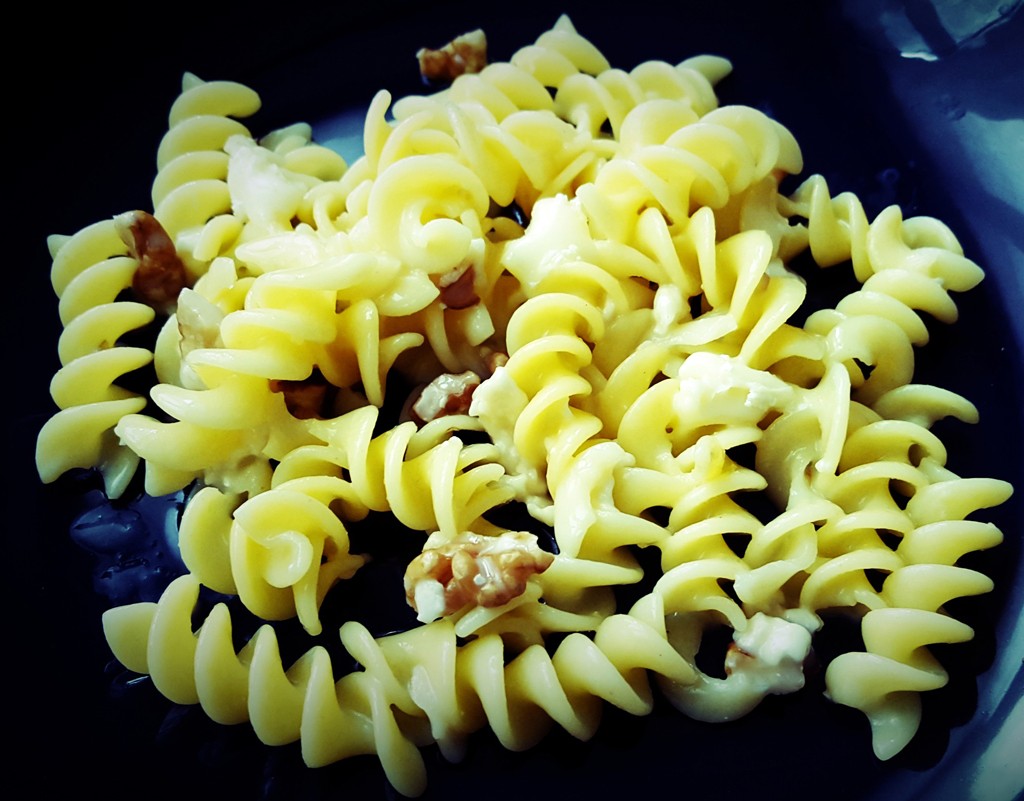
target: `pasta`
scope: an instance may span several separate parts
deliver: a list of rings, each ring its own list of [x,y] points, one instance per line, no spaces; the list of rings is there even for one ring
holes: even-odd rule
[[[124,415],[144,410],[146,399],[114,382],[120,377],[153,361],[150,349],[117,344],[125,334],[151,324],[156,314],[147,304],[116,300],[120,292],[131,284],[138,262],[123,253],[123,245],[111,220],[92,225],[71,237],[52,237],[49,245],[55,261],[51,275],[55,289],[61,299],[61,320],[64,327],[58,347],[62,366],[51,384],[51,394],[60,411],[49,420],[38,437],[37,461],[42,479],[50,482],[63,472],[76,467],[99,467],[104,477],[106,490],[112,497],[122,494],[140,462],[137,454],[119,442],[112,429]]]
[[[450,761],[464,757],[466,737],[486,726],[512,751],[533,747],[553,725],[583,740],[594,735],[606,703],[638,716],[651,712],[656,687],[682,713],[702,721],[732,721],[770,695],[797,692],[815,639],[836,609],[859,621],[863,642],[827,664],[827,696],[865,713],[877,757],[886,760],[907,746],[920,724],[921,695],[949,679],[929,646],[968,641],[974,632],[945,609],[953,599],[989,592],[992,582],[959,560],[1001,542],[999,528],[974,516],[1011,496],[1007,482],[953,474],[933,423],[945,416],[975,423],[976,407],[948,390],[914,383],[915,349],[927,345],[929,320],[956,322],[955,293],[971,290],[984,276],[944,224],[888,208],[872,220],[852,193],[835,195],[816,174],[785,194],[779,184],[804,169],[800,147],[785,126],[751,107],[719,105],[714,86],[732,67],[712,55],[618,70],[563,17],[532,44],[424,96],[377,95],[366,113],[365,154],[349,166],[298,124],[255,139],[243,122],[261,102],[248,87],[186,75],[158,153],[152,213],[133,212],[50,242],[64,332],[52,395],[59,409],[39,434],[36,463],[44,482],[78,467],[99,470],[110,498],[125,496],[137,470],[149,496],[188,491],[178,542],[186,569],[156,601],[116,607],[104,614],[104,632],[116,658],[178,704],[198,704],[220,724],[248,723],[269,746],[298,742],[309,766],[375,753],[393,787],[406,796],[422,794],[428,778],[419,747],[435,742]],[[410,546],[404,590],[417,621],[382,634],[351,618],[336,628],[357,669],[345,672],[318,643],[286,665],[274,624],[295,619],[312,640],[334,624],[324,610],[329,595],[375,558],[367,527],[377,514],[397,520]],[[808,295],[799,260],[824,268],[849,262],[859,289],[796,322]],[[718,628],[732,633],[720,670],[706,672],[705,637]],[[117,383],[152,361],[155,377],[147,398]],[[232,614],[262,621],[249,641],[236,645]],[[149,347],[124,344],[127,333],[150,331]],[[508,523],[509,508],[524,511],[521,528]]]

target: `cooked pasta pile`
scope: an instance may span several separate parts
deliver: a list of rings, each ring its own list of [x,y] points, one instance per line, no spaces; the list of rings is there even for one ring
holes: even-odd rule
[[[767,695],[798,691],[814,637],[835,609],[860,619],[864,646],[827,664],[827,695],[866,714],[879,759],[899,753],[919,727],[921,693],[945,685],[948,675],[927,647],[969,640],[973,631],[943,610],[948,600],[990,591],[989,578],[957,564],[964,554],[999,544],[999,528],[971,517],[1011,495],[1006,482],[954,475],[931,425],[944,416],[974,423],[976,407],[951,391],[914,383],[914,348],[928,343],[925,319],[956,320],[954,295],[983,278],[944,224],[889,208],[870,221],[858,200],[813,175],[787,196],[779,181],[803,170],[800,148],[788,130],[753,107],[719,105],[714,87],[731,65],[711,55],[618,70],[563,17],[533,44],[425,96],[376,96],[365,120],[365,154],[349,166],[299,124],[255,139],[242,121],[260,107],[249,87],[186,76],[159,150],[152,212],[130,212],[50,241],[63,330],[53,397],[59,409],[39,435],[36,461],[45,482],[75,468],[96,468],[110,498],[121,497],[140,468],[150,496],[193,488],[179,531],[187,571],[159,599],[107,611],[103,626],[115,657],[177,703],[197,704],[222,724],[248,721],[265,744],[298,742],[309,766],[375,752],[395,789],[412,797],[426,787],[420,747],[435,742],[448,759],[460,759],[467,735],[488,726],[510,750],[534,746],[553,723],[583,740],[594,733],[606,702],[639,716],[651,711],[655,686],[686,715],[711,722],[737,718]],[[390,513],[423,548],[406,572],[404,588],[420,624],[376,639],[361,623],[345,622],[339,636],[359,668],[342,676],[321,644],[286,666],[270,621],[236,652],[228,606],[220,603],[195,630],[192,617],[202,587],[231,596],[264,621],[298,620],[311,637],[322,632],[321,603],[372,557],[352,550],[349,530],[372,513]],[[797,261],[824,267],[849,263],[860,287],[833,307],[803,312],[807,286]],[[696,664],[706,632],[724,627],[734,633],[721,674],[710,675]],[[121,384],[151,362],[157,378],[146,398]],[[510,503],[528,510],[526,531],[507,531],[497,521]],[[418,389],[410,398],[392,397],[395,377]],[[151,348],[138,344],[133,332],[156,326]]]

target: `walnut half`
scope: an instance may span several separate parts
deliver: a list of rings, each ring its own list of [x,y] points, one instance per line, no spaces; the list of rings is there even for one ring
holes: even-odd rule
[[[115,231],[128,248],[130,253],[139,263],[133,277],[132,286],[133,292],[140,301],[165,314],[171,314],[182,289],[186,287],[188,278],[185,267],[177,252],[173,241],[161,224],[153,215],[140,209],[115,216],[114,221]]]
[[[457,37],[440,49],[421,48],[417,54],[421,76],[427,81],[437,83],[451,82],[460,75],[470,73],[478,73],[487,65],[487,49],[486,36],[482,30],[478,29]]]
[[[427,540],[424,551],[407,566],[404,581],[407,600],[416,611],[419,621],[429,622],[470,605],[491,608],[504,605],[523,593],[530,578],[545,571],[554,560],[554,555],[540,548],[535,535],[522,531],[507,531],[496,537],[465,532],[449,542],[434,542],[436,534]]]

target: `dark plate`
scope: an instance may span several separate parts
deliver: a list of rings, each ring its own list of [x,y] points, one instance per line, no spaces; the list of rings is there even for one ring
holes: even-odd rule
[[[400,95],[421,90],[413,53],[480,25],[488,34],[492,56],[503,59],[550,27],[563,9],[614,65],[628,69],[647,57],[676,61],[702,51],[733,59],[736,72],[719,87],[723,99],[764,109],[792,129],[803,148],[808,172],[823,172],[833,191],[854,190],[872,214],[891,203],[946,220],[989,275],[979,288],[962,297],[959,324],[933,327],[933,342],[918,355],[918,379],[960,391],[980,407],[978,426],[942,425],[955,473],[1009,479],[1019,490],[1010,502],[986,515],[1006,533],[1005,545],[972,561],[997,581],[994,593],[957,604],[956,614],[978,629],[973,644],[940,650],[952,676],[948,687],[927,695],[922,730],[905,752],[885,764],[874,760],[864,717],[821,698],[819,680],[794,697],[771,698],[743,722],[719,726],[694,723],[665,708],[639,720],[609,710],[596,738],[584,744],[556,732],[530,753],[508,754],[486,732],[472,739],[468,761],[454,767],[427,748],[430,783],[425,799],[611,798],[661,788],[693,798],[962,799],[1008,801],[1023,782],[1020,743],[1024,741],[1024,569],[1022,562],[1024,275],[1024,18],[1019,2],[856,2],[706,3],[684,11],[637,4],[602,13],[591,3],[381,2],[359,5],[212,8],[161,7],[155,22],[138,9],[53,15],[41,4],[25,34],[32,55],[9,75],[8,158],[16,178],[5,186],[6,240],[16,246],[6,265],[16,281],[6,344],[16,363],[9,380],[8,440],[16,446],[8,463],[5,604],[14,627],[5,656],[15,746],[6,761],[39,789],[71,787],[107,798],[392,798],[375,758],[361,758],[315,771],[304,769],[296,747],[264,749],[247,728],[212,725],[199,710],[173,707],[145,681],[128,683],[103,643],[99,617],[108,600],[94,589],[95,557],[73,544],[67,529],[76,508],[75,481],[42,488],[33,471],[34,437],[53,407],[45,389],[55,369],[58,320],[48,277],[47,233],[69,233],[104,216],[147,205],[157,146],[183,71],[250,83],[265,99],[254,132],[299,120],[323,122],[345,109],[362,107],[379,87]]]

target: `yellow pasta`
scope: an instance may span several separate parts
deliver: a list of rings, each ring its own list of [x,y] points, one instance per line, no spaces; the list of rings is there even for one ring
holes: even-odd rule
[[[487,726],[509,750],[532,748],[553,724],[584,740],[595,734],[605,703],[639,716],[652,710],[654,685],[684,714],[702,721],[735,720],[769,695],[799,692],[814,639],[836,609],[860,621],[864,648],[839,655],[826,668],[827,695],[866,714],[876,755],[885,760],[902,749],[918,729],[921,695],[949,678],[928,646],[969,640],[973,632],[943,608],[951,599],[988,592],[990,579],[957,563],[967,553],[997,546],[1003,535],[974,514],[1004,502],[1013,490],[1005,481],[957,476],[932,425],[942,416],[977,421],[972,403],[946,390],[914,383],[915,349],[928,343],[926,317],[955,322],[954,293],[972,289],[983,276],[945,225],[888,208],[871,221],[853,194],[832,195],[821,176],[810,176],[788,197],[779,180],[804,169],[800,147],[785,126],[751,107],[719,105],[714,86],[732,67],[711,55],[618,70],[563,17],[533,44],[425,96],[376,95],[365,118],[365,154],[349,166],[297,124],[256,140],[242,122],[260,101],[247,87],[186,76],[158,154],[152,213],[135,212],[53,241],[53,279],[65,328],[52,396],[60,409],[40,434],[36,461],[45,482],[75,468],[97,468],[112,499],[124,493],[137,468],[151,496],[192,488],[180,525],[180,553],[187,569],[157,601],[109,609],[103,626],[114,656],[178,704],[199,704],[218,723],[246,722],[270,746],[297,741],[310,766],[373,753],[400,794],[419,795],[428,781],[419,747],[435,742],[451,761],[464,757],[466,736]],[[411,545],[403,592],[418,621],[383,637],[350,619],[336,632],[358,668],[342,675],[319,644],[286,666],[272,622],[295,619],[312,638],[332,626],[324,600],[375,558],[370,527],[377,514],[392,517]],[[790,264],[800,253],[822,268],[849,262],[859,289],[796,324],[808,287]],[[235,646],[228,603],[192,623],[203,592],[237,597],[236,610],[265,622],[246,644]],[[722,678],[697,667],[706,634],[721,627],[732,632]],[[156,379],[147,399],[117,386],[122,375],[154,360]],[[122,336],[155,323],[151,349],[121,346]],[[521,530],[506,521],[508,508],[524,511]]]
[[[149,325],[156,315],[147,304],[118,300],[119,293],[131,284],[138,262],[126,254],[113,220],[91,225],[71,237],[51,236],[50,247],[54,260],[51,278],[59,299],[63,329],[58,348],[62,366],[51,384],[51,395],[60,411],[45,424],[37,440],[37,462],[42,480],[51,481],[63,472],[76,467],[98,467],[103,476],[106,491],[111,498],[122,495],[139,462],[139,455],[119,442],[112,430],[124,416],[143,410],[147,400],[115,383],[123,375],[148,364],[154,356],[145,348],[117,345],[125,333]]]

